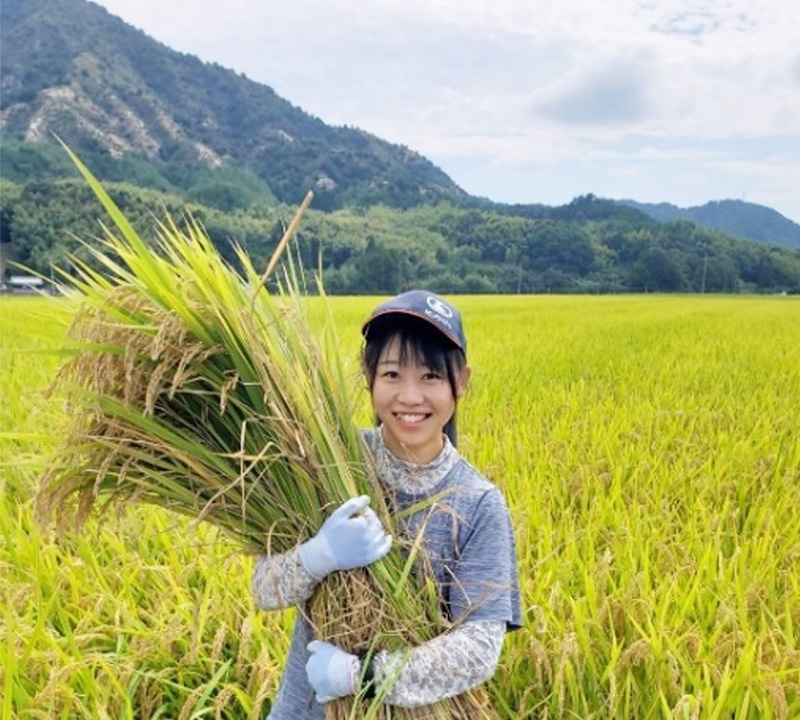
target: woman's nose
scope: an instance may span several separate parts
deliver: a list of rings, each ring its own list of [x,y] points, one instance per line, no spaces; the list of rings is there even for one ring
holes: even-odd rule
[[[409,405],[421,403],[424,398],[421,388],[417,382],[413,381],[403,382],[400,388],[400,392],[398,398],[401,402]]]

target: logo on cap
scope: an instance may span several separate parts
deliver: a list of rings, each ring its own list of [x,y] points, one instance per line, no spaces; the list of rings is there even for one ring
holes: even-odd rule
[[[426,300],[428,306],[435,312],[446,318],[450,318],[453,317],[453,310],[441,300],[435,296],[429,295]]]

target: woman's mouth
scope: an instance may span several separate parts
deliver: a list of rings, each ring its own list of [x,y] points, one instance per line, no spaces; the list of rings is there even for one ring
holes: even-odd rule
[[[430,414],[416,413],[393,413],[394,417],[401,422],[407,424],[416,424],[420,423],[426,419]]]

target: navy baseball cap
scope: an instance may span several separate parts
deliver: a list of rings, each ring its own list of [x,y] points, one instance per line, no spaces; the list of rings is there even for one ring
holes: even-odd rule
[[[459,312],[452,305],[436,294],[422,290],[412,290],[401,294],[377,306],[362,327],[362,334],[366,338],[372,322],[379,318],[394,314],[412,316],[428,323],[442,334],[466,354],[466,341]]]

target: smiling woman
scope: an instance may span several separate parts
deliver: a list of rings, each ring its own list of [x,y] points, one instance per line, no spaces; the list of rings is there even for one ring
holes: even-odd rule
[[[419,347],[411,349],[399,334],[394,334],[384,346],[372,377],[371,392],[376,416],[381,424],[386,445],[396,457],[423,464],[432,461],[442,450],[442,430],[455,413],[456,397],[462,393],[466,383],[468,368],[463,368],[458,377],[457,396],[453,391],[442,371],[425,363]]]
[[[422,545],[425,557],[417,557],[416,570],[435,591],[445,631],[424,643],[391,649],[380,643],[371,643],[369,652],[355,656],[332,642],[316,641],[305,612],[299,614],[284,676],[269,719],[323,719],[329,702],[352,695],[377,693],[388,707],[420,708],[423,717],[434,717],[425,708],[478,687],[495,674],[506,633],[522,626],[515,543],[508,509],[500,491],[460,457],[456,449],[455,409],[467,383],[466,342],[458,311],[433,293],[418,290],[405,293],[377,307],[362,328],[365,339],[362,361],[378,429],[363,432],[391,511],[401,520],[395,525],[411,562]],[[278,557],[260,556],[252,579],[256,603],[265,610],[305,603],[325,575],[344,569],[369,566],[381,558],[392,541],[363,498],[352,498],[333,513],[315,538]],[[463,717],[451,708],[448,718]]]
[[[183,229],[167,218],[153,244],[145,242],[85,166],[69,153],[115,224],[117,235],[108,228],[104,244],[89,249],[105,274],[76,259],[69,280],[78,307],[68,334],[71,351],[56,384],[69,398],[68,431],[41,476],[36,497],[37,516],[45,528],[56,518],[60,530],[82,527],[91,511],[114,504],[148,503],[216,525],[243,548],[264,554],[254,573],[254,590],[262,608],[309,599],[294,636],[287,677],[298,671],[297,660],[309,654],[309,679],[299,685],[300,695],[278,694],[273,717],[375,718],[492,720],[497,714],[471,685],[457,688],[432,707],[426,698],[404,701],[409,710],[386,709],[381,702],[405,659],[402,647],[423,645],[451,627],[426,576],[410,570],[427,555],[414,538],[404,544],[414,553],[405,559],[391,541],[400,535],[359,430],[352,420],[354,402],[333,325],[311,323],[291,262],[273,290],[264,285],[310,198],[300,207],[263,276],[243,251],[238,251],[240,273],[224,261],[198,224],[189,219]],[[376,697],[369,697],[367,679],[354,695],[354,655],[335,648],[348,675],[331,682],[331,642],[354,654],[399,651],[400,661],[382,681],[375,669]]]

